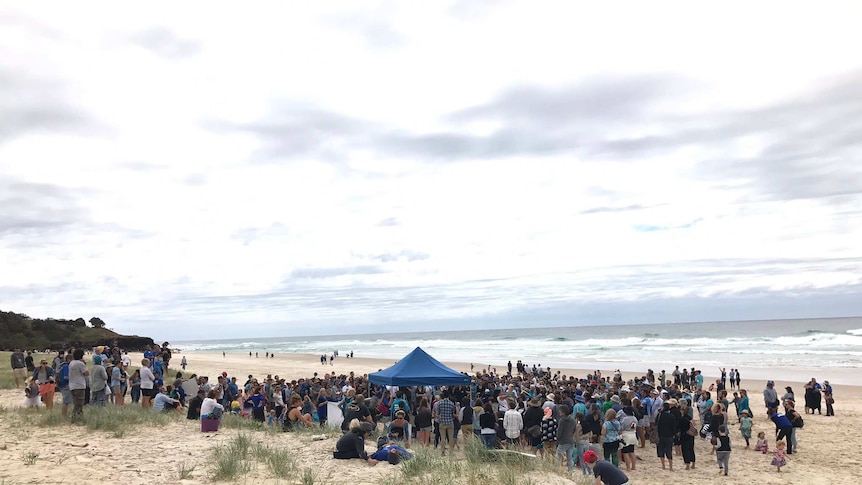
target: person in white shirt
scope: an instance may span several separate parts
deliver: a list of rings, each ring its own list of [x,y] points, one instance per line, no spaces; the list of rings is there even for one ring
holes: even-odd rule
[[[140,377],[141,379],[140,386],[142,398],[141,399],[142,408],[145,410],[149,409],[150,405],[150,399],[155,397],[156,393],[154,389],[154,384],[155,376],[149,367],[150,363],[149,359],[145,358],[142,361],[142,365],[140,371]]]
[[[509,408],[505,413],[503,417],[503,426],[507,439],[510,444],[517,444],[523,427],[523,419],[521,414],[517,410],[516,404],[512,399],[507,403]]]
[[[212,414],[216,414],[219,419],[224,410],[224,407],[216,401],[216,392],[213,390],[211,390],[203,401],[201,407],[201,419],[204,419],[208,417]]]

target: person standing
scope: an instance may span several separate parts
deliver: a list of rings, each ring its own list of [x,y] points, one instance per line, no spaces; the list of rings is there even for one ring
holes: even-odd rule
[[[107,381],[108,377],[105,367],[101,365],[101,356],[95,355],[93,358],[93,364],[90,371],[91,390],[92,402],[94,406],[104,407],[106,404]]]
[[[777,392],[774,388],[774,382],[771,380],[769,380],[763,392],[765,407],[766,405],[767,410],[779,407],[779,401]]]
[[[834,412],[833,405],[834,402],[832,386],[829,383],[829,381],[824,381],[824,387],[823,392],[825,400],[826,406],[826,416],[834,416]]]
[[[150,363],[149,359],[145,358],[142,361],[142,365],[140,369],[140,382],[141,402],[143,410],[148,410],[150,407],[150,400],[155,397],[155,391],[154,386],[155,376],[149,367]]]
[[[186,370],[187,362],[186,356],[184,355],[183,354],[181,361],[181,366],[184,372]]]
[[[457,413],[457,408],[454,402],[450,398],[450,394],[448,389],[442,391],[441,398],[434,406],[434,418],[439,422],[440,436],[440,442],[443,454],[445,454],[447,447],[452,451],[455,445],[454,438],[454,420]]]
[[[559,405],[559,411],[561,416],[557,423],[556,436],[557,447],[556,454],[557,460],[560,460],[564,455],[566,459],[567,470],[570,474],[573,472],[575,463],[573,457],[573,452],[575,448],[575,442],[574,433],[575,435],[576,422],[572,414],[572,408],[565,404]]]
[[[42,359],[39,367],[32,372],[33,379],[39,382],[39,393],[43,401],[48,409],[52,409],[53,405],[55,389],[55,374],[53,368],[48,366],[47,360]]]
[[[79,418],[83,415],[83,409],[87,384],[86,378],[90,375],[83,360],[84,352],[82,349],[75,349],[73,353],[73,359],[69,364],[69,389],[72,394],[73,408],[72,417],[73,421]]]
[[[25,357],[20,348],[16,348],[10,357],[11,365],[16,386],[16,388],[20,388],[27,378],[27,373],[25,359]]]

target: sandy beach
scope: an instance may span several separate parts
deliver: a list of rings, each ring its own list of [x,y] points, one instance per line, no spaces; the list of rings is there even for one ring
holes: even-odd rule
[[[0,483],[91,483],[99,469],[122,483],[140,484],[153,482],[206,483],[213,447],[240,432],[225,430],[208,434],[200,433],[198,422],[181,419],[172,420],[162,429],[137,429],[120,438],[69,424],[57,427],[20,426],[23,391],[5,388],[0,395]],[[717,466],[706,442],[697,439],[697,470],[685,471],[681,459],[675,461],[676,472],[663,471],[652,446],[637,450],[639,469],[628,474],[632,484],[659,484],[713,480],[726,483],[755,484],[856,484],[862,476],[862,459],[854,455],[856,427],[862,423],[862,387],[836,385],[836,417],[805,415],[806,426],[798,432],[799,448],[779,475],[770,464],[771,456],[744,449],[744,443],[737,429],[730,431],[733,447],[729,477],[717,476]],[[271,359],[215,353],[187,353],[188,371],[211,376],[226,372],[242,381],[250,374],[260,378],[271,374],[290,379],[334,372],[338,374],[373,372],[393,364],[391,360],[359,358],[338,358],[333,365],[321,365],[318,356],[293,354],[277,355]],[[290,450],[299,466],[313,471],[315,483],[378,483],[399,474],[399,467],[383,463],[373,467],[356,460],[340,461],[331,458],[336,438],[314,441],[307,434],[254,432],[253,439]],[[765,419],[761,395],[765,381],[744,378],[741,386],[749,391],[755,416],[754,434],[762,430],[772,437],[774,426]],[[302,483],[301,476],[290,482],[269,477],[265,466],[252,470],[240,483]],[[777,367],[774,371],[777,389],[790,384],[800,398],[803,381],[781,379],[788,374]],[[533,478],[533,483],[576,483],[564,477],[562,466],[559,475],[544,474]],[[195,465],[190,479],[178,481],[178,468]],[[587,370],[567,369],[563,373],[579,376],[587,374]],[[451,363],[456,370],[469,372],[469,364]],[[171,369],[178,367],[180,356],[176,356]],[[60,413],[59,394],[54,413]],[[140,361],[140,355],[133,355],[133,362]],[[630,373],[624,373],[624,378],[635,377]],[[601,369],[609,375],[614,369]],[[33,412],[49,413],[45,408]]]

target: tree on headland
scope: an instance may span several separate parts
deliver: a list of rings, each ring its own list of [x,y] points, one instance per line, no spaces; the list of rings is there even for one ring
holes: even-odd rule
[[[104,328],[105,326],[105,322],[101,319],[98,317],[92,317],[89,321],[89,322],[93,328]]]

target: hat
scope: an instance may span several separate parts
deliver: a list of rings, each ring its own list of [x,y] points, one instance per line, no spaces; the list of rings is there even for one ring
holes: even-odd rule
[[[650,392],[651,396],[653,394],[658,394],[658,391],[656,389],[652,389]]]
[[[594,393],[591,397],[594,399],[600,399],[601,397],[601,395],[597,393]]]
[[[551,418],[553,413],[552,409],[549,406],[548,408],[544,408],[544,418],[547,419]]]
[[[631,388],[627,385],[625,385],[621,387],[621,390],[627,392],[631,390]]]
[[[371,432],[374,428],[374,426],[370,423],[366,421],[367,422],[362,422],[360,425],[360,429],[364,432]]]
[[[767,386],[774,385],[774,382],[772,380],[768,380],[770,381],[767,381]]]
[[[746,415],[750,414],[750,411],[746,409],[741,411],[741,414],[748,414]]]
[[[403,409],[399,409],[395,414],[396,417],[404,417],[406,414],[404,410]]]
[[[678,400],[674,398],[672,398],[667,401],[670,406],[678,406]]]
[[[664,388],[661,392],[661,394],[669,394],[667,390],[665,389]]]
[[[228,375],[226,371],[223,371],[221,375],[224,377],[228,377],[226,376]]]
[[[550,394],[547,394],[546,399],[550,401],[554,401],[555,397],[556,396],[552,393],[548,393]]]
[[[538,398],[534,397],[528,401],[528,404],[531,406],[537,407],[541,406],[541,404]]]
[[[578,403],[579,402],[583,403],[584,401],[584,397],[581,395],[577,395],[575,399]]]
[[[620,403],[620,397],[617,395],[613,395],[610,400],[615,403]]]
[[[599,458],[596,452],[592,450],[587,450],[583,455],[583,459],[586,463],[591,464],[596,462]]]

